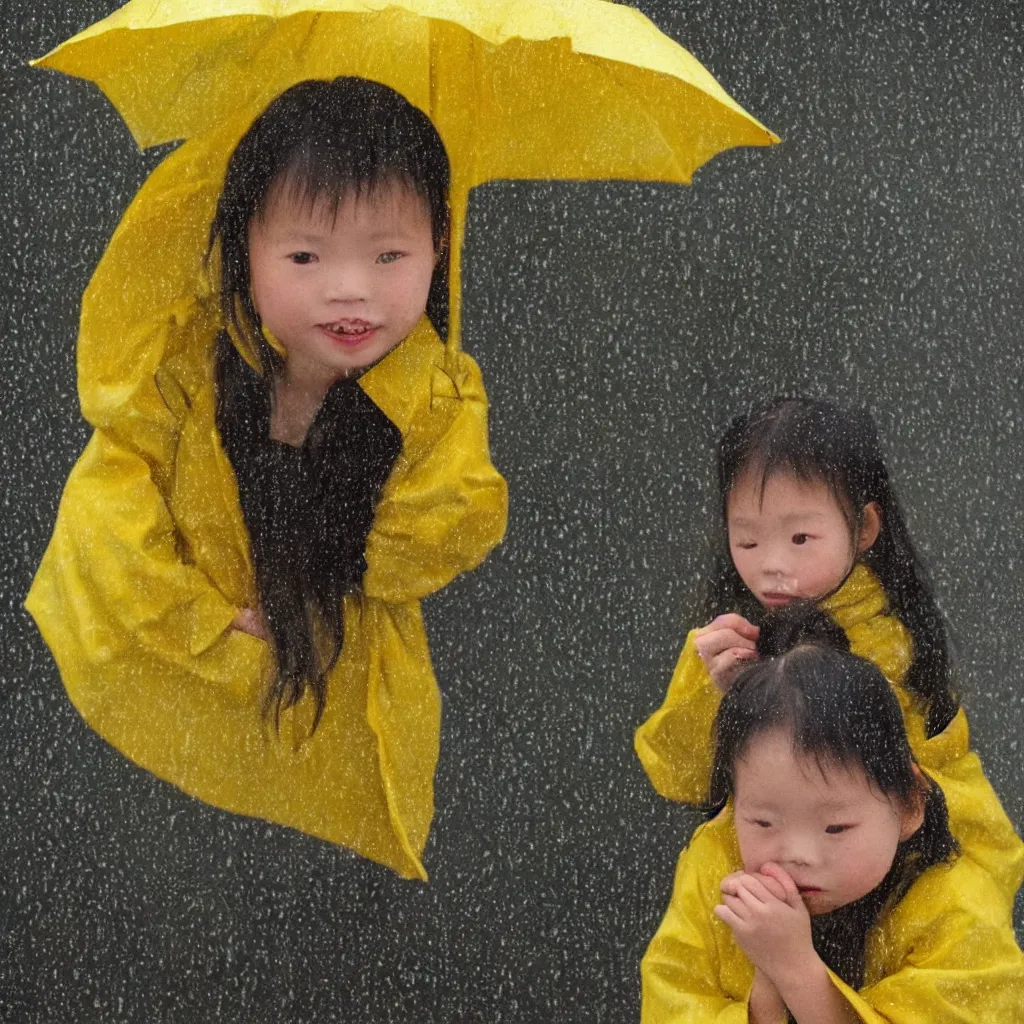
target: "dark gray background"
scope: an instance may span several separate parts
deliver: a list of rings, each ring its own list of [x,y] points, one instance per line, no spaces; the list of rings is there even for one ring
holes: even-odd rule
[[[694,818],[653,795],[631,750],[631,731],[660,701],[692,611],[710,514],[710,446],[728,416],[752,398],[794,388],[872,404],[907,510],[955,632],[975,740],[1013,818],[1024,823],[1021,762],[1024,527],[1021,288],[1024,26],[1018,1],[645,0],[637,6],[689,48],[737,99],[786,140],[779,148],[725,153],[698,174],[693,188],[624,184],[496,183],[474,194],[467,249],[465,342],[483,367],[492,402],[493,458],[511,482],[511,525],[506,543],[484,566],[427,603],[427,620],[446,707],[435,825],[425,858],[433,880],[422,886],[298,833],[214,811],[137,770],[90,731],[69,705],[49,654],[19,606],[48,537],[63,481],[87,436],[75,400],[74,343],[79,296],[123,208],[161,153],[138,154],[120,121],[94,87],[22,65],[115,7],[113,0],[9,0],[2,5],[3,233],[0,415],[5,456],[0,717],[0,1019],[14,1021],[632,1021],[638,1016],[638,960],[667,902],[673,863]]]

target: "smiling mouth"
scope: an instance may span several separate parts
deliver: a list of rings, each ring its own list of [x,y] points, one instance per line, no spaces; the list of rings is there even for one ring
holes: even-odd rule
[[[819,893],[824,891],[818,887],[810,886],[798,886],[798,890],[801,895]]]
[[[320,325],[322,329],[340,338],[349,338],[363,336],[375,329],[374,325],[365,321],[340,321],[331,323],[324,323]]]
[[[331,323],[319,324],[320,328],[328,338],[342,348],[354,350],[359,349],[376,336],[379,326],[365,321],[341,321]]]

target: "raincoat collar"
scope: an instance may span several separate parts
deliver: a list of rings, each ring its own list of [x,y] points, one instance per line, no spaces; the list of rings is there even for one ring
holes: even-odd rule
[[[429,319],[424,315],[411,333],[395,348],[359,378],[360,386],[376,405],[398,428],[405,437],[422,396],[423,379],[430,380],[430,369],[443,351],[442,344]]]
[[[857,563],[845,581],[836,592],[824,600],[821,604],[822,609],[831,615],[838,625],[846,631],[875,617],[888,612],[888,598],[881,583],[875,573],[865,564]]]

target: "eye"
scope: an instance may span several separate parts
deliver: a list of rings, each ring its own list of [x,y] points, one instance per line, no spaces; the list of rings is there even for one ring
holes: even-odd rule
[[[840,834],[853,828],[853,825],[843,824],[834,824],[826,827],[826,833],[832,835]]]
[[[792,539],[792,543],[796,545],[802,545],[806,543],[810,536],[806,533],[798,533],[793,535]]]
[[[742,550],[750,550],[756,547],[756,543],[751,541],[746,541],[742,542],[736,542],[733,546]]]
[[[765,819],[750,819],[750,823],[755,825],[761,828],[766,829],[771,827],[771,822]]]
[[[306,265],[315,261],[317,257],[313,253],[305,251],[298,252],[292,253],[288,257],[293,264],[300,265]]]
[[[405,254],[400,251],[388,251],[378,255],[376,262],[379,264],[390,264],[396,262]]]

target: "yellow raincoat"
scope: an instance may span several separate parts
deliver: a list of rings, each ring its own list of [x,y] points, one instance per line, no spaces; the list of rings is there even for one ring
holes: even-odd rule
[[[1024,962],[992,878],[969,859],[960,857],[951,865],[934,865],[916,880],[901,901],[877,922],[867,939],[865,982],[857,992],[831,973],[832,980],[864,1024],[1020,1024],[1024,1010]],[[720,883],[725,876],[742,868],[730,807],[699,829],[679,859],[670,906],[641,963],[642,993],[641,1024],[744,1024],[748,1019],[748,1002],[755,970],[733,939],[731,929],[712,914],[720,901]]]
[[[1024,847],[983,771],[978,755],[970,749],[969,727],[963,707],[941,733],[928,739],[922,711],[903,683],[912,658],[912,640],[898,618],[887,613],[888,602],[880,582],[869,568],[859,563],[841,588],[821,605],[848,635],[852,653],[872,661],[887,678],[900,702],[910,745],[917,762],[938,781],[946,795],[952,830],[964,852],[993,876],[1008,912],[1024,877]],[[712,729],[721,697],[696,650],[694,630],[686,640],[663,706],[635,732],[635,749],[657,792],[671,800],[700,804],[707,798],[713,752]]]
[[[440,341],[425,317],[410,336],[359,380],[365,392],[402,432],[403,448],[384,488],[367,545],[362,597],[345,597],[343,653],[329,676],[325,714],[312,734],[313,697],[282,714],[279,737],[260,716],[261,699],[274,667],[267,644],[229,626],[238,609],[258,604],[249,546],[234,475],[215,426],[214,348],[221,321],[214,285],[203,267],[206,239],[228,156],[246,124],[228,124],[211,135],[185,143],[154,171],[125,214],[84,296],[78,352],[81,408],[96,431],[67,481],[53,535],[26,602],[53,652],[71,699],[91,727],[136,763],[209,804],[280,823],[349,847],[407,877],[427,878],[421,860],[433,811],[433,778],[439,749],[440,697],[432,669],[418,601],[481,561],[503,536],[506,519],[506,484],[489,462],[486,397],[474,360]]]

